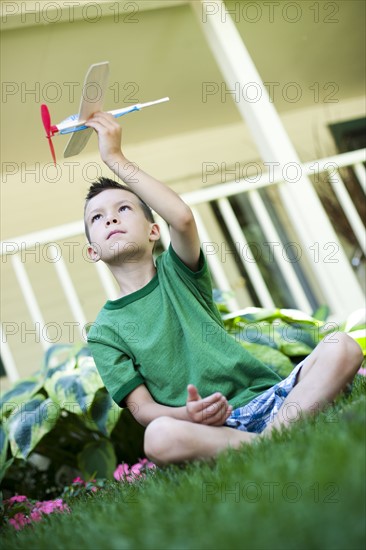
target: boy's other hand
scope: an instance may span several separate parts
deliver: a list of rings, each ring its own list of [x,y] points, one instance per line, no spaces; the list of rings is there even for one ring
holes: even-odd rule
[[[122,130],[119,124],[111,114],[104,112],[96,112],[85,124],[85,125],[94,129],[98,135],[98,142],[101,158],[109,167],[123,158],[123,155],[121,149],[121,142]]]
[[[188,394],[186,406],[187,414],[190,421],[203,424],[217,426],[222,426],[230,415],[232,411],[232,406],[228,404],[227,400],[221,393],[217,392],[209,396],[202,399],[194,385],[190,384],[187,388]]]

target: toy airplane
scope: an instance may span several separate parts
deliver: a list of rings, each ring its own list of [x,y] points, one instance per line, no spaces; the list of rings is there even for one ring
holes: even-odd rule
[[[104,62],[91,65],[86,75],[83,87],[79,111],[78,115],[72,115],[57,125],[52,125],[50,114],[48,108],[45,104],[41,104],[41,115],[43,124],[49,144],[53,160],[56,166],[56,157],[52,139],[55,134],[64,134],[73,133],[64,151],[64,157],[67,158],[78,154],[83,150],[91,136],[93,129],[85,126],[85,123],[94,113],[102,110],[104,96],[106,91],[109,73],[109,62]],[[138,111],[146,107],[169,101],[168,97],[145,103],[141,103],[131,106],[111,111],[107,111],[115,118],[117,118],[134,111]]]

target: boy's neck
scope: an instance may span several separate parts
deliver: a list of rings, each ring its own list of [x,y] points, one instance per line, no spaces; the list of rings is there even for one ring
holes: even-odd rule
[[[113,275],[117,281],[120,289],[120,293],[117,298],[121,298],[139,290],[148,284],[156,274],[156,269],[152,256],[135,262],[131,261],[118,265],[108,266]]]

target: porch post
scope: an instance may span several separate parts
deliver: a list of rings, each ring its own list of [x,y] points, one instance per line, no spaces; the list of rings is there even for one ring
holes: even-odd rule
[[[294,169],[299,176],[296,183],[285,181],[277,186],[287,213],[300,240],[300,246],[314,274],[333,316],[344,318],[352,311],[361,307],[365,299],[362,290],[343,249],[309,178],[305,175],[305,171],[275,108],[269,99],[268,93],[235,25],[222,0],[191,0],[191,6],[197,16],[216,61],[230,90],[240,87],[240,97],[236,104],[239,111],[249,129],[264,163],[273,163],[285,178],[295,180]],[[327,263],[328,248],[331,243],[336,245],[337,251],[332,263]],[[318,262],[314,261],[314,244],[321,253]]]

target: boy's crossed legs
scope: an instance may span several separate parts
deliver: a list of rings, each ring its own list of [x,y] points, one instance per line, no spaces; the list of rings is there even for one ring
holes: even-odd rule
[[[303,414],[312,414],[322,409],[328,403],[332,402],[337,395],[352,381],[363,360],[363,356],[360,347],[354,340],[344,333],[338,333],[331,336],[334,340],[324,339],[305,360],[298,376],[296,384],[284,401],[274,421],[263,430],[261,437],[270,435],[271,430],[289,426],[301,418]],[[212,457],[229,447],[236,448],[243,443],[251,443],[259,434],[240,431],[226,426],[212,426],[180,420],[169,417],[159,417],[151,422],[146,428],[145,437],[145,451],[148,457],[159,465]]]

